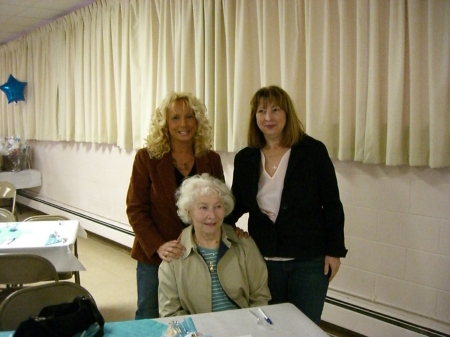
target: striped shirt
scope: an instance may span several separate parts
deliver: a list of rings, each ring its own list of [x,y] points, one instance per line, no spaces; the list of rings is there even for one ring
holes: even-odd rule
[[[218,249],[210,249],[197,246],[199,252],[203,257],[207,265],[210,272],[211,277],[212,289],[212,312],[220,311],[229,310],[238,308],[234,302],[230,300],[224,291],[220,283],[217,272],[218,253]]]

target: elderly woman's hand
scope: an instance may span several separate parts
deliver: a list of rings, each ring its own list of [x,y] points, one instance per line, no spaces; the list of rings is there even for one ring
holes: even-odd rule
[[[246,238],[250,237],[249,236],[249,233],[244,231],[240,228],[239,227],[235,227],[235,231],[237,236],[238,236],[239,239]]]
[[[157,252],[160,258],[164,261],[170,262],[173,260],[171,259],[176,259],[180,258],[183,254],[185,250],[185,248],[180,242],[178,238],[177,240],[175,240],[169,241],[165,243],[158,248]]]

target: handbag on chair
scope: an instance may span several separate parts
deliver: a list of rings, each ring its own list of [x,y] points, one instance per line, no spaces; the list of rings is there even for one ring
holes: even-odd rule
[[[103,336],[104,319],[94,302],[83,296],[78,296],[70,303],[64,303],[56,305],[47,306],[42,309],[37,317],[31,317],[20,324],[13,336],[16,337],[71,337],[84,335],[82,337],[99,337]]]

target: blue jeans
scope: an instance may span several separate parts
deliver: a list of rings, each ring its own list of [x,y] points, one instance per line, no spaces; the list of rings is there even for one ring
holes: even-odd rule
[[[268,285],[273,299],[268,304],[273,304],[289,302],[293,304],[299,309],[308,317],[317,324],[320,322],[329,283],[328,275],[324,275],[324,257],[319,258],[309,259],[303,260],[299,259],[288,261],[266,261],[268,272]]]
[[[158,265],[152,265],[140,262],[137,262],[137,294],[138,299],[137,303],[138,307],[135,315],[135,319],[157,318],[159,317],[158,298],[158,287],[159,283],[158,276]]]

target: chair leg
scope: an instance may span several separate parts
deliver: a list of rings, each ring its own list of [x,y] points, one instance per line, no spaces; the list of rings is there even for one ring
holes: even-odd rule
[[[75,278],[75,283],[78,283],[76,284],[81,285],[80,280],[80,273],[81,272],[78,271],[74,272]]]
[[[81,272],[77,271],[75,273],[74,271],[75,278],[75,282],[79,285],[81,285],[80,280],[80,273]],[[77,239],[74,244],[74,254],[78,259],[78,252],[77,243]]]

